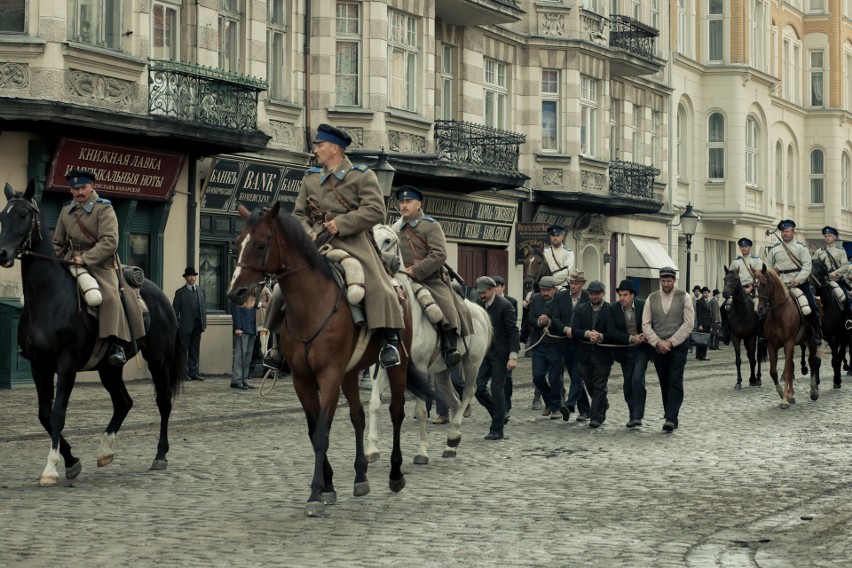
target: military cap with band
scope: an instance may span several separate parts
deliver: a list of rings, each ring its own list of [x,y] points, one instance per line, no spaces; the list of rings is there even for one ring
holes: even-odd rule
[[[795,228],[796,226],[795,222],[794,221],[789,219],[785,219],[785,220],[780,221],[777,226],[777,229],[782,231],[788,228]]]
[[[555,224],[548,227],[547,232],[550,235],[558,235],[566,233],[567,231],[564,226],[556,225]]]
[[[96,175],[92,172],[88,170],[76,169],[72,169],[65,176],[68,181],[71,188],[79,188],[92,183],[96,180]]]
[[[333,143],[345,149],[352,143],[351,137],[344,131],[336,127],[323,123],[318,126],[316,135],[313,141],[316,144],[325,141]]]
[[[745,237],[742,238],[738,240],[738,246],[753,246],[753,242],[749,239]]]
[[[421,191],[415,187],[410,185],[404,185],[397,189],[395,194],[398,201],[414,199],[421,201],[423,201],[423,195]]]
[[[824,235],[828,234],[832,234],[836,237],[838,237],[839,233],[837,229],[833,227],[829,226],[825,226],[822,230],[822,234]]]

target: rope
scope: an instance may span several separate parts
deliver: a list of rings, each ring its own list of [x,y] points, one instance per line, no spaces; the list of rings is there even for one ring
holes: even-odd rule
[[[567,336],[561,335],[551,334],[548,329],[545,329],[541,337],[532,345],[524,349],[520,350],[521,353],[525,353],[533,349],[543,341],[545,337],[551,337],[557,339],[572,339]],[[596,343],[583,339],[576,339],[580,342],[586,344],[600,347],[613,348],[623,348],[638,347],[638,345],[626,345],[602,343]]]

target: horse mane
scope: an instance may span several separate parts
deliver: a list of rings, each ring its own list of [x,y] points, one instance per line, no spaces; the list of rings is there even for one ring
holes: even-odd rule
[[[786,294],[790,294],[786,287],[784,283],[776,272],[776,271],[767,267],[765,275],[768,280],[771,280],[774,287],[779,287]],[[762,271],[757,272],[761,273]]]
[[[330,263],[319,251],[316,244],[298,221],[285,211],[280,211],[277,218],[278,223],[286,238],[288,244],[305,257],[311,265],[319,270],[330,279],[334,279]],[[247,225],[252,226],[259,225],[266,212],[261,208],[254,210],[246,221]]]

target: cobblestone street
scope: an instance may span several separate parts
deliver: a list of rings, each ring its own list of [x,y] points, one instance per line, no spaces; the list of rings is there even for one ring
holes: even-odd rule
[[[852,481],[850,477],[850,384],[834,390],[825,357],[819,401],[809,401],[806,378],[797,377],[797,404],[783,411],[767,371],[763,386],[734,391],[733,347],[710,352],[710,362],[689,360],[680,427],[672,434],[663,434],[661,396],[652,364],[648,372],[648,401],[644,428],[629,431],[619,368],[614,366],[607,421],[597,430],[575,421],[549,420],[531,409],[530,359],[522,359],[516,374],[513,408],[504,441],[486,441],[487,413],[475,401],[472,417],[464,422],[458,458],[441,459],[447,426],[430,424],[430,465],[413,465],[418,437],[412,402],[407,405],[402,444],[407,485],[398,495],[387,490],[391,425],[384,407],[381,423],[382,458],[368,469],[372,492],[364,497],[352,497],[354,442],[346,408],[339,407],[332,430],[330,455],[339,501],[316,520],[303,515],[314,461],[305,421],[289,381],[280,382],[269,396],[229,389],[227,376],[187,383],[172,415],[168,472],[147,472],[155,453],[158,419],[151,381],[133,381],[127,386],[136,403],[116,441],[116,460],[106,468],[95,468],[95,451],[111,410],[107,393],[99,384],[78,384],[72,395],[65,434],[84,467],[79,477],[53,488],[37,487],[50,444],[37,419],[36,392],[30,387],[0,393],[0,567],[174,566],[412,566],[775,567],[848,566],[852,551]]]

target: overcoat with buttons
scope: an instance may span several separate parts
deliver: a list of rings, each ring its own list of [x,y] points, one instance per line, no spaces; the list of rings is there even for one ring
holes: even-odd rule
[[[118,226],[116,215],[110,201],[98,197],[97,191],[93,191],[85,204],[72,203],[64,205],[58,218],[53,240],[54,251],[64,260],[72,260],[74,256],[80,256],[85,263],[85,267],[98,283],[103,299],[97,310],[100,338],[114,337],[127,342],[131,340],[130,329],[122,306],[114,260],[117,262]],[[136,339],[143,337],[145,333],[141,309],[135,295],[126,284],[121,275],[128,315]],[[79,225],[76,219],[78,215],[80,219]]]
[[[404,325],[401,307],[376,249],[367,231],[377,224],[385,223],[386,207],[375,174],[363,165],[354,166],[348,158],[344,159],[333,171],[312,167],[306,172],[292,214],[310,234],[317,235],[324,230],[322,220],[315,218],[308,206],[308,199],[313,198],[324,212],[331,214],[336,222],[339,233],[328,241],[331,246],[345,251],[358,260],[363,268],[366,293],[364,299],[365,315],[369,329],[386,328],[402,329]]]

